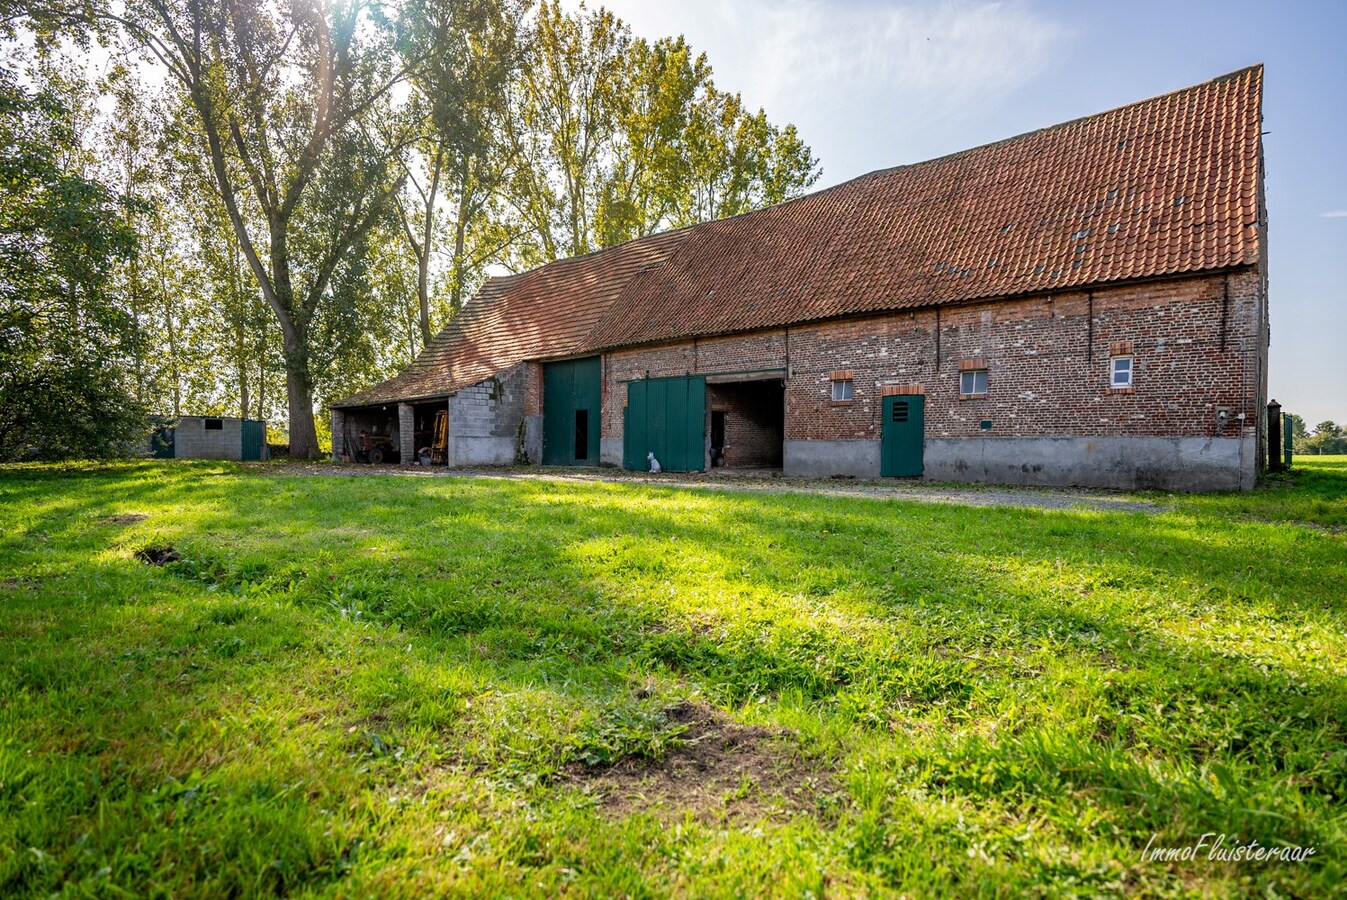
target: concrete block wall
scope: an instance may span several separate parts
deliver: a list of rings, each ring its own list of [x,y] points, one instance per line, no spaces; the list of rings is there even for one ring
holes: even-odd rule
[[[175,458],[240,460],[242,456],[242,420],[235,418],[214,419],[222,424],[221,430],[208,430],[204,427],[208,417],[185,416],[178,420],[175,431]]]
[[[463,389],[449,399],[449,465],[501,465],[516,462],[524,455],[525,412],[530,396],[530,370],[536,367],[540,373],[542,367],[520,364],[493,377]]]
[[[415,411],[413,405],[408,403],[399,403],[397,412],[398,418],[398,432],[399,464],[405,466],[416,464],[415,429]]]

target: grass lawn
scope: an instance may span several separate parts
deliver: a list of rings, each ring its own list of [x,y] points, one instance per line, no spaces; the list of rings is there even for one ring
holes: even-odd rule
[[[1298,472],[1247,495],[1172,497],[1164,514],[967,507],[872,499],[475,478],[293,477],[284,464],[166,463],[0,469],[0,895],[211,896],[278,892],[419,897],[434,894],[1072,894],[1319,896],[1344,890],[1347,866],[1347,458],[1298,457]],[[1146,848],[1189,846],[1210,831],[1231,843],[1315,847],[1305,861],[1145,860]],[[161,567],[138,561],[136,551],[171,544],[183,558]]]

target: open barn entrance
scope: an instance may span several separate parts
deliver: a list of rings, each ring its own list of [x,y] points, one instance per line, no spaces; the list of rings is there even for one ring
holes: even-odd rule
[[[779,378],[742,381],[713,381],[714,376],[707,378],[709,454],[712,469],[740,470],[749,469],[780,469],[783,464],[784,429],[784,382]]]
[[[342,434],[333,434],[332,439],[335,452],[339,458],[354,462],[384,464],[400,462],[402,452],[399,429],[398,404],[387,404],[377,406],[353,408],[344,411]]]
[[[413,406],[413,437],[416,454],[412,461],[422,465],[447,465],[448,404],[446,400],[439,400],[428,403],[418,403]]]

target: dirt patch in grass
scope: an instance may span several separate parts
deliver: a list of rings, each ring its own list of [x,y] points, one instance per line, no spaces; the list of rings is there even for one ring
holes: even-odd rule
[[[140,513],[126,513],[104,518],[101,523],[107,525],[132,525],[146,520],[148,515]]]
[[[683,702],[665,713],[671,723],[685,727],[678,744],[660,758],[626,757],[609,767],[592,767],[576,762],[566,768],[566,778],[597,799],[600,809],[615,819],[647,811],[665,819],[680,819],[688,812],[701,821],[756,821],[773,816],[804,812],[819,814],[837,806],[841,795],[833,773],[818,763],[806,759],[779,734],[763,727],[742,726],[705,703]]]
[[[136,551],[135,558],[149,565],[156,566],[162,566],[172,562],[182,561],[182,555],[172,546],[148,546]]]

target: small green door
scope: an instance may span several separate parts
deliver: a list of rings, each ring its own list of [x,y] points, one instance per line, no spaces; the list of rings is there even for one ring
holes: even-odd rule
[[[260,420],[253,420],[243,419],[241,423],[241,460],[246,461],[260,461],[265,440],[265,422]]]
[[[600,456],[601,425],[600,416],[601,394],[601,357],[594,357],[544,364],[544,432],[543,463],[549,465],[598,465]]]
[[[906,477],[922,476],[923,470],[924,430],[924,396],[916,395],[884,397],[881,452],[881,476]]]
[[[624,467],[637,471],[647,471],[649,467],[648,454],[653,452],[664,471],[703,471],[705,456],[705,411],[706,385],[704,376],[647,379],[628,383],[627,406],[624,413]]]
[[[152,435],[152,457],[159,459],[171,459],[175,457],[175,440],[176,428],[170,425],[160,425]]]

